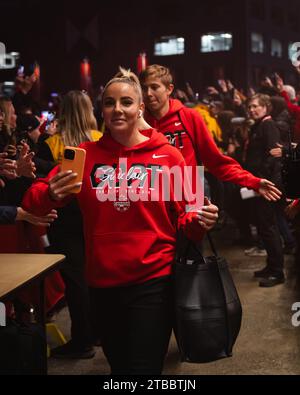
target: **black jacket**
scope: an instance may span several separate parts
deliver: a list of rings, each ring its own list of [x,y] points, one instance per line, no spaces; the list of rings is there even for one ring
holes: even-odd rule
[[[288,110],[284,110],[277,116],[274,118],[273,116],[274,121],[276,125],[280,131],[281,141],[283,143],[285,143],[289,142],[289,132],[291,135],[293,124],[292,126],[292,121],[290,116]]]
[[[274,121],[269,117],[265,117],[254,124],[251,129],[249,135],[249,141],[247,149],[245,166],[248,171],[252,172],[255,176],[268,179],[280,187],[281,184],[281,162],[280,158],[275,158],[270,155],[269,151],[274,148],[277,148],[277,143],[281,143],[280,132]]]

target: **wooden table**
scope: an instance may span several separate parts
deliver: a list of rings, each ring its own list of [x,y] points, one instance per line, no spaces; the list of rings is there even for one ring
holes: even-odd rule
[[[31,284],[36,280],[42,280],[51,272],[56,270],[61,262],[65,259],[65,256],[60,254],[0,254],[0,299],[6,299],[16,293],[20,289]]]
[[[39,284],[39,303],[37,307],[37,311],[36,318],[42,327],[46,339],[44,300],[44,280],[46,276],[57,269],[61,263],[65,259],[65,255],[55,254],[0,254],[0,300],[3,301],[13,299],[19,290],[32,284]],[[47,374],[47,345],[45,341],[44,354],[45,352],[45,361],[42,374]]]

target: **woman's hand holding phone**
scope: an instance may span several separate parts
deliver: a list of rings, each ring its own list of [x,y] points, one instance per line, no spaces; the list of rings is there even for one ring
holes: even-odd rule
[[[77,177],[77,173],[72,172],[72,170],[68,170],[66,171],[61,171],[49,180],[49,194],[52,200],[54,200],[58,201],[63,199],[69,195],[72,194],[73,189],[81,186],[83,182],[72,183],[76,178]]]

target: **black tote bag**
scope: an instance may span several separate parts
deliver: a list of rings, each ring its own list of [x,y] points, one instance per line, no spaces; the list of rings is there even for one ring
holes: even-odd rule
[[[232,356],[232,349],[240,330],[242,315],[242,309],[239,297],[225,259],[218,256],[209,235],[208,235],[212,250],[215,255],[204,258],[201,253],[194,245],[192,255],[182,244],[178,252],[174,270],[175,316],[174,330],[181,357],[182,362],[202,363]],[[189,247],[192,243],[186,241]]]

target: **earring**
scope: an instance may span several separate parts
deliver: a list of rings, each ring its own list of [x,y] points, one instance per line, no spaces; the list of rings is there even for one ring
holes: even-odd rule
[[[143,114],[142,110],[139,110],[138,117],[141,118]]]

